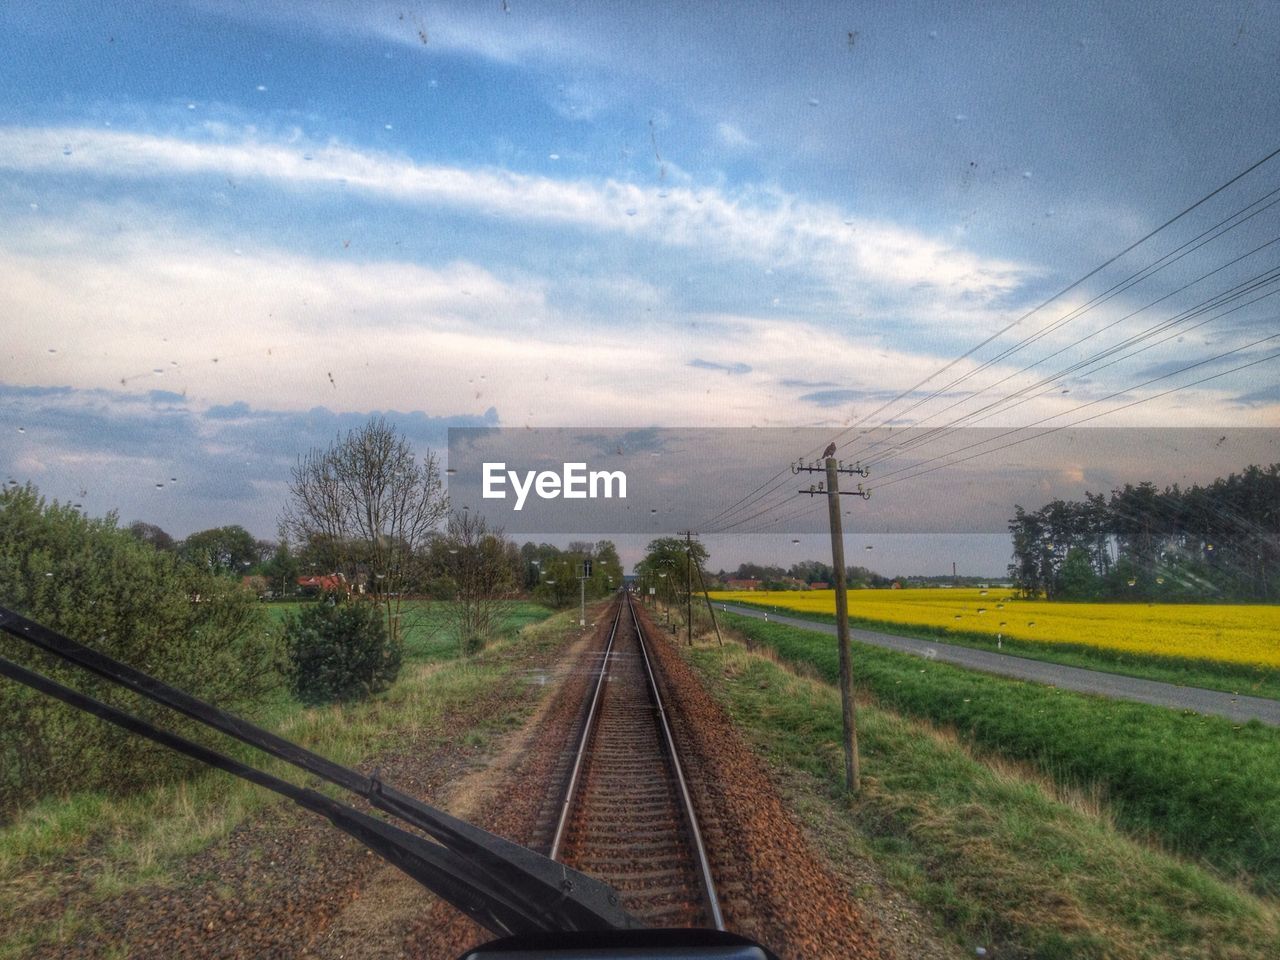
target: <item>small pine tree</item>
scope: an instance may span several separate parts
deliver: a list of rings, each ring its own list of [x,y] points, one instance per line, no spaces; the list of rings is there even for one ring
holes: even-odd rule
[[[293,691],[300,700],[312,704],[363,699],[390,687],[398,675],[402,661],[402,642],[388,635],[380,610],[372,603],[346,599],[331,594],[319,602],[306,606],[301,613],[286,616],[284,634]]]

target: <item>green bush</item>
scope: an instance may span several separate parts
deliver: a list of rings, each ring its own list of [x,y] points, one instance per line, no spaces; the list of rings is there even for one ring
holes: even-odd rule
[[[0,491],[0,604],[206,700],[249,713],[265,691],[279,683],[274,645],[262,606],[236,584],[195,570],[117,527],[115,515],[91,519],[69,505],[46,502],[31,485]],[[193,766],[177,755],[8,680],[0,683],[0,816],[39,798],[87,788],[124,792],[187,774]],[[0,656],[26,664],[58,681],[188,734],[194,725],[157,706],[36,651],[6,634],[0,634]]]
[[[293,690],[300,700],[313,703],[361,699],[388,688],[398,676],[403,656],[402,643],[389,637],[381,610],[372,602],[347,600],[331,595],[322,601],[306,606],[301,613],[288,615],[285,620],[284,633]]]

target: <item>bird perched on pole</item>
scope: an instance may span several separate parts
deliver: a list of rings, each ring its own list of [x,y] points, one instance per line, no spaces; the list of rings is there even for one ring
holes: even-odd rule
[[[833,441],[827,447],[820,458],[824,460],[833,456],[838,445]]]

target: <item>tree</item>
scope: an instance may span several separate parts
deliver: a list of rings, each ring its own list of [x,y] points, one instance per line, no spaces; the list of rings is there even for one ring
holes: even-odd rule
[[[648,545],[645,556],[635,567],[642,589],[646,594],[648,586],[656,588],[658,596],[670,603],[683,603],[687,600],[688,588],[691,575],[696,585],[698,572],[702,569],[709,555],[705,547],[695,538],[691,542],[678,537],[666,537],[653,540]]]
[[[406,439],[386,420],[379,417],[335,440],[327,449],[313,449],[294,466],[289,498],[281,522],[282,535],[299,544],[329,572],[342,572],[350,583],[363,583],[373,599],[381,604],[390,637],[400,640],[404,596],[418,578],[432,540],[449,507],[437,460],[431,450],[419,461]]]
[[[434,551],[442,567],[441,572],[453,585],[453,601],[446,609],[446,617],[453,623],[463,655],[477,653],[495,632],[509,609],[517,581],[516,559],[508,551],[508,544],[501,532],[489,530],[483,518],[463,511],[450,515],[447,536]]]
[[[279,597],[291,595],[295,590],[300,568],[299,559],[292,553],[288,540],[282,540],[275,548],[274,553],[262,565],[262,573],[269,583],[269,588],[275,596]]]
[[[159,526],[142,521],[133,521],[128,528],[128,532],[141,542],[149,544],[158,550],[167,552],[175,550],[176,540]]]
[[[1080,547],[1072,547],[1068,552],[1059,572],[1059,583],[1058,594],[1062,599],[1075,600],[1092,600],[1098,597],[1100,586],[1099,577],[1095,571],[1087,549]]]
[[[274,664],[275,652],[265,611],[253,597],[228,580],[200,570],[138,540],[132,532],[117,527],[114,514],[92,519],[67,504],[47,503],[31,485],[0,491],[0,604],[211,702],[251,713],[260,695],[279,680]],[[122,734],[114,727],[6,680],[0,682],[0,815],[38,796],[87,788],[129,791],[187,772],[183,758]],[[92,697],[112,701],[118,692],[111,684],[64,665],[33,658],[27,646],[0,637],[0,655],[28,664],[61,683],[69,683]],[[168,710],[141,699],[128,705],[131,712],[169,726]],[[185,721],[176,721],[177,732],[189,732]]]
[[[403,646],[388,635],[383,619],[374,605],[331,596],[328,601],[305,606],[300,613],[287,615],[284,626],[284,636],[290,664],[290,678],[295,693],[303,702],[312,703],[362,699],[388,688],[395,681],[401,666]]]
[[[241,576],[261,559],[258,542],[249,531],[238,525],[230,525],[197,532],[184,539],[178,547],[179,556],[199,569],[221,575]]]

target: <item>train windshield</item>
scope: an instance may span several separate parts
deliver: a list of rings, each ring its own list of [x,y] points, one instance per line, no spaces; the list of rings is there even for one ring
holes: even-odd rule
[[[553,950],[558,927],[588,956],[626,948],[603,931],[705,930],[644,949],[835,957],[1268,955],[1280,933],[1280,612],[1280,96],[1280,5],[1249,0],[1158,8],[1139,0],[991,5],[513,1],[52,1],[0,6],[0,888],[0,956],[458,956],[502,935],[532,938],[491,950]]]

